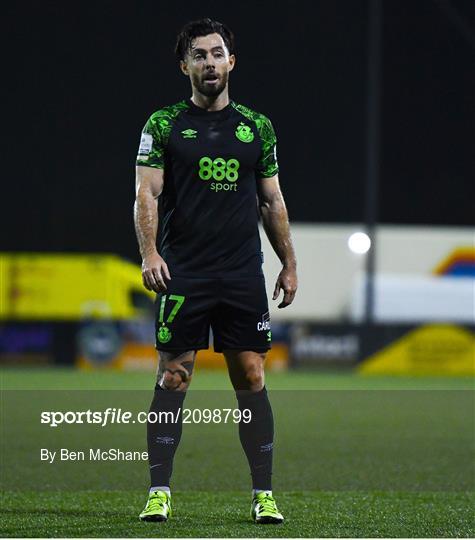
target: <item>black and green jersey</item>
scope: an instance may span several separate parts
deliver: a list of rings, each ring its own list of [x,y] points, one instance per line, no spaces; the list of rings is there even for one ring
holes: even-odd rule
[[[143,130],[136,165],[164,169],[164,188],[161,198],[160,253],[167,263],[172,275],[204,277],[261,275],[262,271],[261,247],[258,229],[257,183],[277,174],[276,139],[272,125],[267,117],[232,101],[222,110],[209,112],[197,106],[190,100],[184,100],[174,105],[163,108],[152,114]]]

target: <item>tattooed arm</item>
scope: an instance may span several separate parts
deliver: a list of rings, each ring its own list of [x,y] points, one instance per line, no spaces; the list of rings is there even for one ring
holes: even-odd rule
[[[279,274],[276,283],[273,296],[273,300],[277,299],[281,289],[284,291],[284,297],[278,307],[282,308],[291,304],[296,294],[297,286],[296,258],[291,238],[287,211],[281,190],[279,185],[278,176],[261,179],[258,183],[259,189],[259,204],[261,212],[264,229],[275,252],[281,261],[283,268]]]
[[[158,224],[158,215],[157,200],[163,189],[163,169],[141,166],[136,166],[136,198],[134,208],[134,219],[137,238],[142,259],[142,277],[144,286],[149,290],[159,292],[166,289],[164,278],[171,279],[166,263],[157,252],[156,243]]]

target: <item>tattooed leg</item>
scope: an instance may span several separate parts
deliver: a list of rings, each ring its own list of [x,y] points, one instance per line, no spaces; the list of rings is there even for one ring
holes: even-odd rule
[[[162,389],[176,391],[186,392],[192,379],[192,375],[196,353],[196,351],[173,352],[165,351],[159,351],[159,361],[157,373],[157,383]]]
[[[168,489],[172,472],[174,455],[181,439],[182,427],[182,408],[186,393],[191,380],[196,351],[168,352],[160,351],[156,385],[153,399],[150,408],[150,412],[154,412],[158,419],[162,413],[172,413],[173,422],[147,422],[147,436],[151,483],[151,488]]]

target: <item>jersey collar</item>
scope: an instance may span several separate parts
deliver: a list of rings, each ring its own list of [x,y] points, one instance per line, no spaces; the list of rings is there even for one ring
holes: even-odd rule
[[[189,107],[188,112],[191,114],[197,115],[208,118],[217,119],[227,117],[232,108],[233,101],[231,99],[227,106],[220,110],[216,111],[208,111],[196,105],[192,102],[189,97],[186,101]]]

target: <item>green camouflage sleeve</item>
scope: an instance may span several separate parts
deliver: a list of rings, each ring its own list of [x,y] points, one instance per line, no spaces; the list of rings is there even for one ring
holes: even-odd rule
[[[163,169],[165,160],[165,149],[168,144],[168,140],[175,120],[178,115],[189,107],[188,103],[184,100],[173,105],[167,106],[153,113],[148,120],[143,129],[136,164],[151,167]]]
[[[164,148],[162,132],[161,120],[155,112],[147,121],[142,132],[136,163],[138,165],[164,169]]]
[[[258,177],[271,177],[277,174],[279,169],[278,168],[276,148],[276,137],[274,129],[270,120],[265,115],[260,115],[256,119],[256,123],[260,136],[262,149],[260,158],[256,168],[256,173]]]

